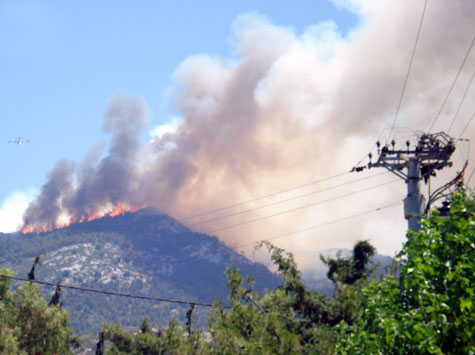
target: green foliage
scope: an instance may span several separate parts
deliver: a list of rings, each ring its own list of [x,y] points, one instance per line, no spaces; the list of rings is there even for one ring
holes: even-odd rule
[[[353,255],[351,259],[346,259],[342,258],[338,254],[336,259],[328,257],[320,256],[321,259],[329,268],[327,275],[329,279],[333,281],[338,288],[342,284],[352,285],[357,281],[368,276],[368,270],[367,266],[371,258],[375,253],[375,248],[367,241],[358,241],[353,249]]]
[[[182,328],[175,319],[164,329],[156,333],[146,317],[137,333],[132,334],[123,329],[131,329],[126,317],[120,320],[122,325],[104,326],[102,334],[109,354],[289,354],[364,354],[475,353],[475,220],[475,201],[463,190],[450,198],[450,214],[443,218],[435,211],[423,221],[421,231],[408,234],[408,239],[399,255],[399,271],[378,280],[368,281],[370,260],[376,250],[365,240],[356,244],[351,258],[321,258],[329,268],[328,276],[337,287],[333,299],[307,289],[291,253],[265,242],[258,247],[266,247],[283,281],[281,286],[261,294],[255,290],[254,280],[247,278],[246,283],[237,268],[228,267],[226,272],[229,294],[227,302],[217,299],[208,318],[210,337],[192,327],[193,304],[185,315],[186,308],[181,310],[187,324]],[[14,292],[10,291],[9,280],[0,279],[0,353],[68,353],[71,341],[67,315],[57,301],[62,290],[57,287],[57,296],[48,308],[47,300],[39,295],[38,288],[30,283],[24,283]],[[168,319],[171,311],[177,314],[176,307],[161,314],[157,307],[153,313],[146,313],[153,323],[157,318]],[[92,317],[96,311],[83,302],[78,311]],[[88,295],[101,306],[116,299]],[[137,313],[141,310],[131,299],[126,306]],[[114,303],[112,308],[120,310],[119,303]],[[33,343],[32,339],[48,339]],[[200,306],[195,312],[203,311]]]
[[[140,327],[140,331],[144,334],[151,332],[150,324],[147,317],[146,317],[142,323]]]
[[[266,287],[275,287],[281,281],[262,264],[252,263],[219,242],[217,238],[195,233],[164,215],[149,215],[138,213],[110,218],[105,218],[85,223],[74,224],[70,227],[40,234],[10,234],[0,235],[0,265],[11,269],[18,275],[26,277],[36,255],[41,255],[42,265],[34,270],[34,277],[38,280],[61,281],[66,285],[72,285],[101,290],[172,299],[181,299],[210,303],[216,296],[227,297],[225,268],[230,260],[239,267],[243,274],[256,276],[256,291],[263,292]],[[188,305],[176,305],[81,292],[63,288],[61,296],[65,309],[71,313],[70,324],[76,333],[94,336],[101,330],[103,324],[121,324],[125,330],[137,329],[146,316],[153,325],[166,326],[172,315],[184,326]],[[209,309],[198,307],[193,311],[193,327],[206,329]],[[120,257],[119,272],[123,272],[122,276],[111,271],[116,269]]]
[[[287,295],[283,292],[268,294],[266,300],[262,299],[257,293],[251,290],[252,280],[248,279],[248,288],[241,287],[242,277],[237,269],[229,267],[227,270],[228,284],[230,291],[229,299],[231,303],[231,311],[226,310],[221,302],[217,301],[209,319],[209,329],[216,347],[215,351],[220,354],[238,353],[245,354],[297,353],[301,352],[300,339],[299,335],[295,333],[287,320],[296,318],[291,306],[291,302]]]
[[[48,304],[49,306],[54,305],[59,305],[61,308],[62,306],[62,302],[60,302],[60,298],[62,293],[62,289],[59,283],[58,283],[55,289],[55,291],[51,299]]]
[[[422,222],[422,231],[408,234],[408,239],[399,255],[402,265],[399,280],[389,275],[379,282],[374,281],[365,289],[361,314],[353,326],[341,325],[342,337],[337,348],[339,353],[431,353],[435,354],[452,353],[466,354],[475,352],[475,308],[473,304],[475,289],[475,227],[473,204],[473,197],[462,191],[453,195],[450,200],[451,207],[448,217],[440,217],[437,210]]]
[[[363,284],[363,278],[366,274],[366,264],[374,250],[367,242],[361,243],[355,249],[363,249],[362,257],[356,258],[355,267],[361,276],[359,282],[353,281],[353,285],[342,288],[333,299],[306,288],[301,279],[301,275],[293,258],[293,254],[264,241],[257,248],[265,246],[271,254],[271,258],[284,281],[284,285],[274,290],[268,290],[263,297],[252,291],[252,280],[248,280],[248,287],[242,287],[242,277],[236,269],[228,269],[228,286],[230,290],[231,311],[226,311],[221,303],[216,303],[209,321],[209,329],[220,353],[302,353],[332,354],[339,334],[333,327],[341,321],[353,320],[359,305],[359,293]],[[362,258],[364,262],[358,264]]]
[[[0,353],[56,354],[70,354],[70,345],[73,343],[77,344],[77,340],[71,337],[71,329],[69,325],[69,314],[57,305],[49,306],[48,300],[41,295],[38,285],[27,282],[22,283],[15,292],[10,290],[10,279],[0,277]],[[11,271],[1,268],[0,275],[12,275]]]
[[[332,349],[337,333],[331,328],[345,318],[337,302],[315,291],[308,290],[303,283],[292,254],[267,242],[263,242],[257,247],[266,246],[271,254],[271,258],[282,277],[284,282],[282,289],[290,301],[290,306],[295,315],[286,319],[287,326],[299,335],[303,353],[319,353],[324,354],[332,352]],[[273,290],[268,292],[272,294]]]
[[[211,346],[203,340],[203,332],[194,332],[189,336],[185,335],[185,331],[181,328],[175,320],[171,320],[166,331],[155,334],[151,330],[132,334],[123,330],[120,325],[110,326],[104,326],[103,335],[105,340],[110,340],[110,347],[107,353],[116,355],[123,354],[147,354],[151,355],[158,354],[202,354],[211,352]]]
[[[140,353],[155,354],[165,353],[254,354],[333,354],[335,344],[338,340],[339,334],[334,326],[341,321],[352,322],[360,305],[360,293],[367,274],[367,263],[375,249],[367,242],[360,242],[355,247],[351,274],[358,279],[341,286],[333,299],[306,288],[301,279],[301,275],[291,253],[264,241],[259,247],[266,246],[284,282],[282,286],[272,290],[267,290],[263,296],[253,290],[254,280],[248,277],[245,284],[238,269],[230,266],[226,270],[229,291],[228,302],[217,299],[213,307],[209,319],[210,341],[206,341],[201,332],[192,331],[191,326],[192,304],[187,314],[186,329],[178,327],[176,321],[171,322],[165,334],[154,336],[146,319],[142,325],[141,332],[131,334],[123,331],[120,326],[106,326],[104,330],[105,338],[111,341],[110,354]]]
[[[332,325],[338,323],[338,316],[334,311],[330,300],[327,296],[319,294],[318,292],[308,290],[303,283],[301,278],[301,274],[297,267],[292,254],[267,242],[263,242],[257,247],[266,246],[271,254],[271,258],[274,263],[278,267],[278,271],[281,275],[284,282],[283,288],[286,294],[290,299],[293,310],[301,319],[302,326],[311,326],[314,324],[325,324]]]
[[[271,253],[271,257],[276,265],[284,281],[284,286],[268,291],[262,296],[253,290],[254,282],[248,277],[244,287],[243,278],[237,268],[228,267],[226,272],[228,281],[229,295],[229,308],[221,299],[216,301],[209,318],[209,330],[212,341],[206,341],[202,333],[191,330],[191,315],[192,307],[188,313],[188,320],[186,329],[179,328],[173,320],[164,334],[157,337],[148,331],[131,334],[123,331],[120,326],[106,326],[104,330],[105,338],[111,341],[110,354],[140,353],[157,354],[165,352],[169,353],[262,354],[309,354],[332,354],[339,333],[332,327],[345,317],[346,308],[356,307],[354,302],[350,303],[350,293],[346,293],[348,304],[341,306],[338,301],[333,300],[314,291],[306,290],[292,255],[268,243],[263,243]]]

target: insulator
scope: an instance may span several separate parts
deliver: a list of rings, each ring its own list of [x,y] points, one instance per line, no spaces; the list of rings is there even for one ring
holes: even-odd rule
[[[378,142],[377,140],[376,145],[378,148],[378,150],[381,144],[379,140]]]
[[[394,147],[396,143],[395,140],[392,140],[391,143],[393,147]]]

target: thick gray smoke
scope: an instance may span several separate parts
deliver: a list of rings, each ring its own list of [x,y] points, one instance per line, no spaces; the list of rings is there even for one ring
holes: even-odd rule
[[[47,183],[43,185],[39,196],[27,209],[24,216],[25,227],[24,231],[29,232],[35,230],[49,230],[54,228],[57,220],[62,212],[60,203],[62,196],[70,194],[72,189],[73,175],[75,164],[69,161],[61,160],[56,163],[56,165],[47,177]]]
[[[146,126],[147,110],[141,98],[119,95],[112,100],[104,119],[104,130],[113,136],[108,153],[98,164],[91,164],[72,176],[72,167],[61,162],[52,172],[39,197],[25,213],[25,223],[33,227],[54,225],[62,213],[78,221],[118,204],[135,207],[154,206],[178,218],[182,218],[350,170],[367,152],[384,128],[391,127],[409,62],[424,2],[406,1],[338,1],[340,5],[350,7],[361,16],[361,24],[349,34],[341,34],[335,24],[330,21],[310,26],[302,33],[274,25],[262,16],[251,14],[240,16],[233,25],[234,56],[225,59],[207,55],[196,55],[185,60],[174,73],[173,104],[182,117],[175,130],[155,135],[151,143],[140,144],[139,138]],[[475,1],[429,1],[413,65],[393,136],[405,142],[407,136],[429,128],[457,72],[475,33]],[[383,189],[284,215],[220,232],[219,237],[234,246],[382,206],[404,197],[404,185],[402,181]],[[382,252],[390,253],[399,248],[406,228],[401,208],[392,210],[314,233],[319,239],[299,238],[280,241],[282,245],[296,252],[333,246],[350,247],[357,238],[370,238]],[[275,213],[338,194],[334,191],[325,196],[315,196],[228,219],[200,225],[195,228],[211,232],[231,224]],[[475,49],[471,54],[457,84],[434,129],[447,129],[475,63]],[[473,89],[455,124],[451,133],[457,135],[468,120],[473,108]],[[391,180],[388,175],[338,191],[343,193]],[[189,225],[220,215],[216,213],[188,221]],[[360,176],[350,177],[335,183],[347,182]],[[256,202],[245,207],[259,207]],[[382,139],[389,137],[386,129]]]
[[[48,230],[61,225],[60,219],[63,215],[67,222],[74,222],[88,219],[98,213],[104,212],[122,203],[127,204],[134,199],[135,192],[137,155],[140,149],[139,136],[142,132],[148,120],[147,108],[143,100],[138,97],[118,94],[111,100],[103,122],[103,130],[112,135],[108,153],[97,165],[85,165],[73,175],[75,166],[71,162],[59,161],[48,177],[48,182],[42,187],[39,198],[29,206],[24,216],[26,230]]]
[[[143,100],[137,97],[118,95],[111,100],[103,122],[103,130],[112,136],[108,154],[96,167],[85,172],[78,181],[78,186],[72,195],[65,199],[65,205],[69,213],[76,218],[88,217],[102,209],[109,204],[115,206],[120,203],[128,203],[132,200],[135,193],[134,185],[137,179],[136,172],[136,163],[140,149],[139,136],[142,132],[148,120],[147,108]]]

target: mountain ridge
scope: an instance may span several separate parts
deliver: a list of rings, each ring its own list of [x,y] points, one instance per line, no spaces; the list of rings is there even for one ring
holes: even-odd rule
[[[266,288],[276,288],[281,282],[280,277],[272,273],[262,264],[252,262],[212,236],[194,232],[169,216],[150,209],[145,209],[134,213],[130,212],[114,217],[109,216],[40,234],[4,234],[0,236],[0,249],[5,251],[0,257],[0,266],[10,268],[19,276],[25,275],[30,270],[34,257],[41,254],[42,264],[36,268],[36,279],[54,283],[72,284],[82,287],[154,297],[184,300],[188,302],[200,302],[213,303],[216,297],[227,298],[225,268],[231,264],[239,268],[244,276],[255,277],[255,290],[262,292]],[[126,327],[137,328],[146,315],[153,324],[165,326],[173,316],[183,322],[187,306],[114,298],[103,295],[94,295],[64,290],[65,307],[71,314],[71,324],[78,333],[97,333],[104,323],[120,323]],[[196,326],[206,327],[207,310],[198,309],[194,312]],[[52,294],[53,288],[45,288],[46,294]]]
[[[217,298],[226,298],[228,293],[225,269],[229,264],[239,268],[244,277],[249,276],[255,279],[254,289],[261,293],[267,288],[277,288],[282,282],[279,276],[273,273],[263,264],[253,262],[222,243],[217,237],[195,232],[176,220],[154,209],[145,209],[135,212],[128,212],[114,217],[108,216],[39,234],[0,234],[0,266],[12,269],[16,275],[25,277],[37,255],[41,255],[42,263],[36,269],[36,276],[38,280],[114,292],[189,302],[212,303]],[[184,323],[187,307],[169,303],[160,303],[77,292],[65,289],[63,293],[64,307],[71,313],[71,326],[80,334],[97,334],[103,323],[120,323],[124,328],[137,329],[144,317],[148,317],[153,326],[165,326],[172,317]],[[308,287],[329,295],[334,293],[334,285],[326,276],[326,269],[318,256],[314,267],[302,270],[302,279]],[[198,308],[193,312],[196,327],[206,328],[209,309]],[[338,249],[329,249],[311,253],[335,257]],[[393,258],[376,255],[376,261],[382,260],[382,267],[391,262]],[[45,296],[54,293],[53,287],[44,287]],[[342,257],[351,257],[352,251],[342,249]]]

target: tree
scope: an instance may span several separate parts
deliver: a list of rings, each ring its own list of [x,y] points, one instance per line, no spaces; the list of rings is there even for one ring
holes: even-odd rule
[[[55,354],[71,354],[70,347],[73,343],[77,345],[77,339],[72,338],[72,331],[69,325],[69,313],[57,305],[48,306],[48,300],[40,294],[39,286],[30,282],[24,282],[14,291],[10,291],[11,279],[5,278],[0,278],[0,353]],[[10,270],[1,268],[0,275],[13,276]]]
[[[353,255],[351,259],[347,259],[341,258],[338,254],[336,259],[329,257],[320,256],[321,260],[329,267],[327,277],[334,282],[337,287],[341,284],[345,284],[352,285],[357,281],[368,276],[368,270],[367,266],[371,258],[375,253],[375,248],[367,241],[358,241],[353,248]]]
[[[253,279],[248,279],[246,288],[242,287],[243,280],[237,268],[227,267],[228,285],[230,292],[229,298],[231,310],[227,310],[219,299],[214,306],[209,321],[209,330],[216,348],[215,352],[219,354],[239,353],[244,354],[269,354],[273,353],[282,354],[293,353],[297,354],[301,352],[300,339],[299,335],[295,333],[295,327],[291,326],[289,321],[296,318],[292,309],[289,297],[283,292],[279,291],[266,294],[267,299],[262,299],[256,292],[252,291]]]
[[[145,332],[139,332],[132,334],[123,330],[120,325],[111,326],[105,325],[102,334],[102,342],[97,343],[102,345],[104,340],[110,340],[110,347],[107,353],[116,355],[123,354],[147,354],[152,355],[157,354],[206,354],[212,352],[211,345],[204,341],[202,332],[194,332],[189,336],[185,335],[185,331],[179,326],[177,321],[171,320],[165,332],[154,333],[150,330]]]
[[[334,352],[334,347],[339,335],[334,326],[341,322],[352,322],[359,306],[359,293],[368,273],[367,268],[369,259],[374,252],[374,248],[367,242],[360,242],[355,247],[353,260],[339,259],[348,263],[351,270],[348,274],[354,279],[339,290],[333,299],[306,288],[302,281],[301,276],[292,254],[267,242],[261,242],[258,247],[266,247],[283,280],[283,285],[275,290],[267,290],[263,297],[252,291],[252,280],[248,280],[248,287],[242,287],[242,277],[236,269],[228,268],[228,285],[230,292],[231,310],[227,312],[221,302],[214,306],[209,322],[210,331],[220,353],[305,353],[330,354]],[[337,272],[343,273],[342,269]]]
[[[382,281],[372,281],[364,291],[361,311],[357,321],[352,326],[341,324],[342,336],[336,350],[341,353],[432,353],[436,354],[449,353],[475,353],[475,306],[473,302],[475,295],[475,229],[473,195],[462,189],[450,197],[450,211],[447,217],[441,217],[436,209],[429,217],[422,221],[422,229],[417,233],[409,232],[407,241],[398,256],[401,262],[399,280],[389,274]]]
[[[149,319],[145,317],[140,327],[140,331],[144,334],[151,332],[150,324],[148,320]]]
[[[164,352],[175,354],[185,353],[190,354],[228,354],[232,353],[247,354],[332,354],[339,335],[334,326],[343,321],[352,322],[359,306],[359,294],[368,274],[367,265],[375,249],[367,242],[360,242],[355,245],[353,259],[339,259],[338,263],[348,262],[349,269],[338,268],[331,274],[348,282],[338,289],[338,293],[333,299],[306,288],[301,279],[301,275],[292,254],[267,242],[263,242],[257,247],[266,247],[283,280],[283,285],[275,290],[267,290],[263,296],[252,290],[255,282],[249,277],[245,283],[238,269],[229,266],[226,271],[229,291],[228,303],[218,299],[213,306],[209,320],[209,331],[211,335],[211,342],[205,340],[202,332],[192,330],[191,317],[194,307],[193,303],[187,313],[186,329],[180,328],[175,320],[171,322],[166,332],[155,335],[149,331],[150,327],[146,319],[141,327],[142,331],[132,334],[123,331],[120,326],[104,326],[104,339],[111,341],[110,354],[160,354]]]
[[[30,271],[27,275],[28,276],[28,280],[35,280],[35,270],[36,266],[40,264],[40,256],[36,256],[34,260],[34,262]]]

